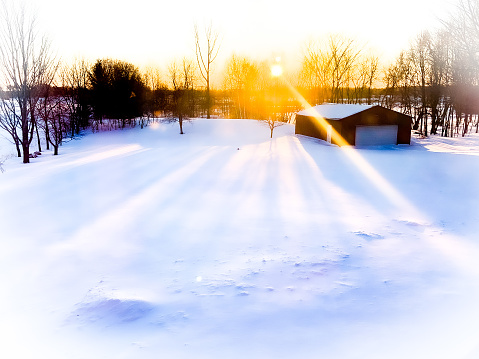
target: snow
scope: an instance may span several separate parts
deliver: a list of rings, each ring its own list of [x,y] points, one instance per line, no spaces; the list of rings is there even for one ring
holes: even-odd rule
[[[351,104],[321,104],[298,112],[299,115],[308,116],[320,116],[324,118],[333,120],[336,119],[341,119],[355,114],[366,110],[374,106],[373,105]]]
[[[17,158],[8,158],[0,175],[0,308],[1,358],[272,358],[477,358],[479,354],[479,284],[478,243],[479,219],[479,137],[476,133],[465,138],[440,138],[414,139],[412,145],[359,149],[332,146],[320,140],[295,135],[292,124],[277,128],[271,141],[268,128],[252,120],[196,120],[184,124],[185,135],[179,135],[178,124],[159,123],[153,126],[84,135],[61,146],[59,157],[47,151],[26,166]]]

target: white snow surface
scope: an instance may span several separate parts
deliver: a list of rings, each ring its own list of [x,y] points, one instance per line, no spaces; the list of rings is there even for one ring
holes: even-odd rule
[[[327,119],[335,120],[344,118],[366,110],[374,106],[373,105],[351,104],[321,104],[298,112],[299,115],[308,116],[314,117],[319,115],[320,116]]]
[[[184,124],[185,135],[178,135],[178,124],[173,123],[85,135],[61,146],[59,157],[47,151],[26,166],[17,158],[8,159],[0,176],[0,358],[292,358],[479,358],[479,211],[479,136],[475,134],[462,138],[440,138],[414,139],[412,145],[358,149],[332,146],[320,140],[295,135],[292,124],[277,128],[271,141],[268,128],[252,120],[196,120]]]

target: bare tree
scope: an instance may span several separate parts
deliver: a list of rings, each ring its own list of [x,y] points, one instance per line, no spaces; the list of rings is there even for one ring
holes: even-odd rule
[[[82,58],[74,60],[72,64],[68,66],[63,66],[60,72],[62,86],[65,92],[64,100],[65,100],[68,110],[69,122],[69,129],[72,139],[75,134],[79,134],[81,129],[85,129],[90,125],[91,115],[91,107],[89,103],[89,98],[88,89],[90,85],[89,78],[89,72],[92,65],[86,60]]]
[[[411,116],[413,111],[413,100],[414,74],[412,59],[410,52],[402,51],[399,55],[395,62],[388,67],[385,72],[384,80],[386,87],[384,90],[384,95],[381,103],[388,108],[392,108],[397,107],[403,113]]]
[[[210,88],[211,72],[212,64],[215,60],[218,54],[220,47],[218,40],[218,33],[212,30],[212,25],[210,24],[205,30],[205,34],[206,46],[202,48],[199,34],[197,25],[195,25],[195,33],[196,53],[196,57],[201,76],[205,82],[206,86],[206,102],[207,118],[210,118],[211,99],[210,92]]]
[[[286,84],[287,82],[282,72],[281,64],[277,62],[271,65],[264,61],[259,68],[259,73],[258,90],[255,94],[254,107],[255,107],[254,118],[267,125],[270,131],[270,138],[273,138],[274,129],[287,123],[290,119],[293,112],[297,111],[297,106],[296,101],[291,100],[291,94],[290,90]]]
[[[10,136],[12,141],[16,147],[18,157],[22,156],[20,145],[20,140],[18,130],[20,127],[20,118],[17,113],[16,108],[16,103],[10,98],[9,94],[2,93],[2,97],[0,100],[0,127],[7,132]]]
[[[388,68],[384,80],[386,87],[381,102],[389,107],[399,106],[404,113],[413,116],[414,120],[413,128],[423,135],[439,133],[443,136],[466,135],[474,125],[479,133],[479,0],[459,0],[456,10],[447,20],[443,20],[444,29],[432,34],[425,32],[420,33],[407,51],[403,51],[397,59],[395,63]]]
[[[466,76],[469,76],[476,86],[479,84],[479,11],[479,0],[460,0],[457,6],[457,11],[449,17],[448,21],[443,21],[444,26],[454,39],[455,47],[456,62],[461,65],[463,71],[467,72]]]
[[[184,57],[180,64],[176,61],[170,64],[168,69],[173,89],[171,107],[172,118],[179,123],[180,129],[180,134],[184,134],[183,129],[183,120],[188,119],[190,115],[194,112],[194,100],[193,96],[195,77],[195,71],[193,62],[185,58]]]
[[[306,50],[303,61],[300,76],[303,86],[310,91],[308,101],[313,104],[319,104],[324,102],[329,99],[331,64],[330,57],[327,49],[327,45],[314,43],[310,43]]]
[[[366,59],[367,63],[366,67],[367,71],[367,101],[368,105],[371,105],[372,101],[372,93],[373,85],[378,78],[379,70],[379,59],[376,55],[371,55]]]
[[[329,40],[329,45],[331,68],[331,91],[330,102],[342,102],[344,97],[341,90],[348,87],[349,80],[348,76],[355,65],[355,62],[361,51],[356,48],[354,40],[345,38],[340,36],[331,36]]]
[[[350,101],[351,94],[350,89],[357,80],[354,76],[357,76],[358,58],[362,51],[357,45],[355,41],[340,35],[330,35],[326,40],[315,44],[310,44],[307,49],[304,57],[301,76],[304,82],[316,95],[312,97],[312,103],[321,103],[326,100],[330,102],[339,103],[345,100]]]
[[[479,84],[479,0],[460,0],[458,4],[456,12],[450,16],[448,20],[443,22],[447,31],[454,39],[452,70],[452,84],[453,89],[451,96],[456,116],[456,133],[461,132],[463,137],[470,129],[473,124],[473,118],[476,117],[476,132],[479,132],[479,122],[477,118],[479,111],[479,106],[476,105],[479,100],[476,89]],[[462,130],[458,129],[462,124]]]
[[[226,65],[226,69],[223,82],[224,89],[229,92],[233,103],[233,110],[232,117],[237,118],[250,118],[254,112],[253,107],[253,98],[258,89],[259,83],[259,65],[246,57],[241,57],[234,54],[228,61]]]
[[[447,127],[445,119],[448,112],[451,106],[449,98],[446,93],[447,88],[450,86],[452,77],[451,76],[451,39],[448,33],[444,31],[440,31],[435,34],[430,43],[429,52],[429,57],[430,67],[428,83],[429,84],[428,105],[430,107],[431,125],[430,134],[437,134],[439,125],[443,127],[443,131]]]
[[[143,73],[143,80],[146,87],[145,104],[144,108],[146,116],[146,123],[145,125],[143,116],[140,121],[141,128],[149,124],[150,121],[155,118],[160,111],[164,111],[166,106],[166,100],[167,86],[163,83],[161,73],[159,68],[153,67],[147,67]]]
[[[414,71],[414,80],[413,86],[418,89],[418,94],[415,96],[417,100],[416,109],[417,114],[413,128],[418,129],[421,135],[428,136],[428,105],[427,90],[429,85],[428,80],[430,76],[430,56],[429,51],[431,47],[431,36],[429,32],[424,31],[416,38],[409,51],[409,55],[411,58]]]
[[[60,75],[57,79],[59,82],[41,86],[41,94],[36,111],[37,124],[44,131],[47,144],[53,147],[54,155],[58,155],[59,147],[67,135],[69,123],[75,120],[75,112],[71,110],[72,102],[76,99],[71,96],[71,92],[68,86],[69,67],[63,67],[60,72]]]
[[[3,2],[0,35],[0,62],[3,72],[4,87],[8,89],[11,96],[16,105],[12,110],[19,113],[19,125],[21,129],[19,139],[22,147],[24,163],[29,163],[29,149],[33,136],[36,123],[34,113],[34,108],[38,100],[38,87],[42,85],[54,61],[50,51],[50,42],[44,37],[38,40],[38,34],[35,27],[35,18],[27,15],[24,7],[16,8],[12,5],[10,9],[6,2]]]
[[[356,66],[352,67],[349,76],[354,88],[352,93],[348,97],[348,101],[356,103],[362,103],[366,100],[369,106],[372,102],[372,93],[373,85],[378,78],[379,66],[379,58],[371,53],[368,57],[359,57]]]
[[[67,130],[69,120],[71,120],[68,115],[68,103],[63,95],[59,95],[55,96],[50,96],[43,99],[45,106],[44,120],[46,124],[48,124],[46,131],[48,131],[48,141],[53,147],[54,151],[54,155],[58,155],[58,151],[59,147],[62,143]]]

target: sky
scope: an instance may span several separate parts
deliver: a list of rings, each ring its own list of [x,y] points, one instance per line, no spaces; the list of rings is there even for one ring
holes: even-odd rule
[[[409,0],[395,1],[373,0],[366,1],[348,0],[325,1],[319,0],[246,0],[233,2],[224,0],[177,0],[173,1],[129,0],[26,0],[36,11],[39,27],[47,33],[61,57],[68,60],[77,57],[85,57],[92,60],[105,57],[110,57],[132,62],[141,67],[149,65],[165,67],[174,60],[184,57],[195,58],[194,25],[198,25],[200,31],[210,24],[218,31],[221,41],[221,48],[217,62],[219,69],[232,54],[243,55],[259,60],[267,60],[281,56],[286,65],[292,67],[301,61],[303,51],[308,42],[332,33],[341,33],[372,49],[384,60],[392,59],[423,29],[435,29],[453,8],[455,0]]]

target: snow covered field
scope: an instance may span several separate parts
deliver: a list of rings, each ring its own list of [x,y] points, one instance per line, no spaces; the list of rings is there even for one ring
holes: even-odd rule
[[[7,159],[0,177],[0,358],[285,358],[478,358],[479,350],[479,136],[415,140],[412,146],[361,149],[339,148],[314,139],[294,135],[293,125],[277,128],[271,141],[268,128],[249,120],[198,120],[185,124],[185,136],[178,135],[178,124],[157,124],[153,126],[86,135],[61,147],[59,157],[48,152],[24,166],[18,158]]]

